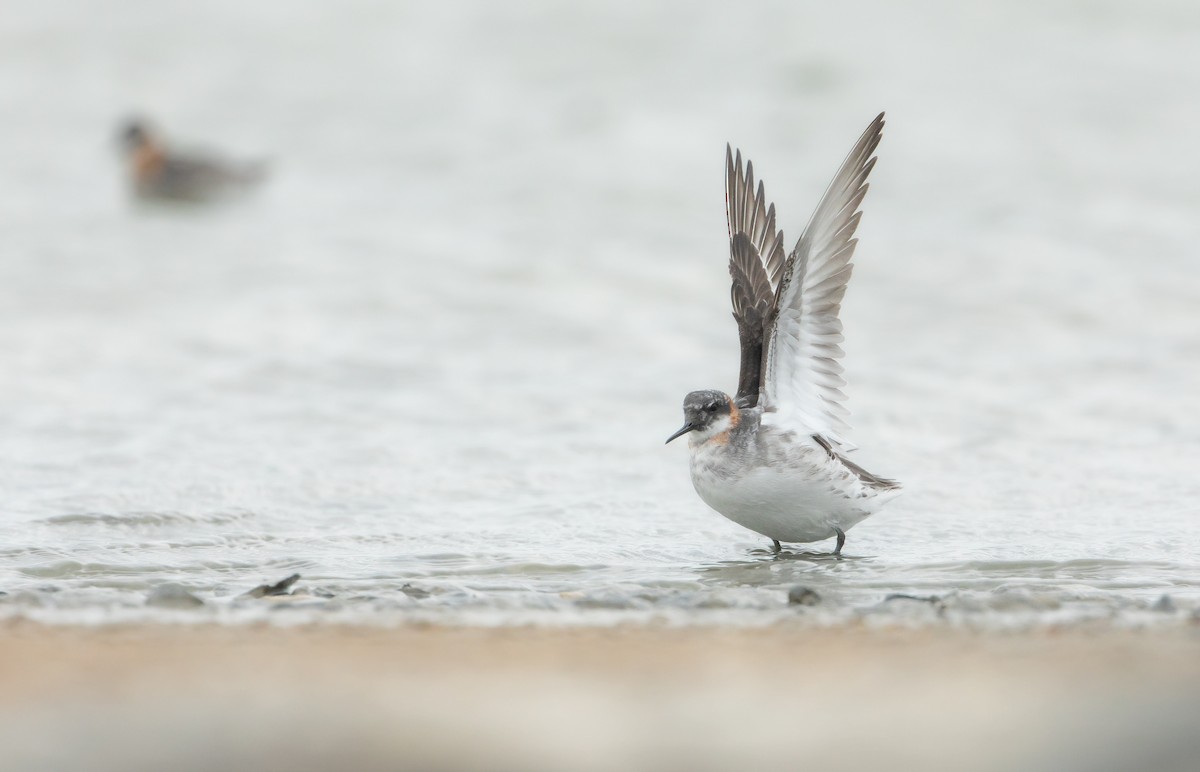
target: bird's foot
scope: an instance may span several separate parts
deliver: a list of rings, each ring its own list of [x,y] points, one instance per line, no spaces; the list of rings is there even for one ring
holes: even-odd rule
[[[836,546],[832,554],[836,557],[841,557],[841,553],[845,542],[845,534],[843,530],[839,528],[834,528],[837,538]]]

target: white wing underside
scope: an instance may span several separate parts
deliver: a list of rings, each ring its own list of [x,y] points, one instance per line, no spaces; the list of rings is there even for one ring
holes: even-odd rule
[[[820,435],[842,452],[855,448],[847,439],[843,369],[838,360],[843,356],[840,306],[852,269],[851,261],[857,240],[853,237],[861,216],[859,208],[868,187],[866,180],[876,161],[872,154],[879,143],[884,120],[881,113],[862,135],[828,187],[785,266],[777,292],[775,314],[766,331],[765,365],[760,402],[765,408],[764,421],[803,432]]]

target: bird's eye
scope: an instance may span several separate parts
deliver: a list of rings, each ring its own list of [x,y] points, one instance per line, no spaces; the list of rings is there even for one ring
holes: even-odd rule
[[[709,412],[714,412],[718,409],[716,403],[711,403],[706,406],[706,410]]]

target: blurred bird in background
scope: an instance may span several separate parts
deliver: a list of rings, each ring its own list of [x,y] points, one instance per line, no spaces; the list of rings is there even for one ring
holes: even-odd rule
[[[170,150],[159,134],[144,119],[132,118],[125,121],[119,129],[118,140],[125,160],[131,193],[138,199],[151,201],[204,202],[219,200],[255,187],[266,177],[266,163],[261,161],[233,161],[214,154],[191,151],[183,152]]]

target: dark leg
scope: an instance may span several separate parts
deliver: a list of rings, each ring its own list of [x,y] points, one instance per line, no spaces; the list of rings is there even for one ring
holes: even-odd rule
[[[832,554],[840,557],[845,541],[845,533],[839,528],[835,528],[835,530],[837,537],[836,547]]]
[[[773,539],[773,544],[774,552],[778,554],[781,550],[781,545],[778,539]]]

